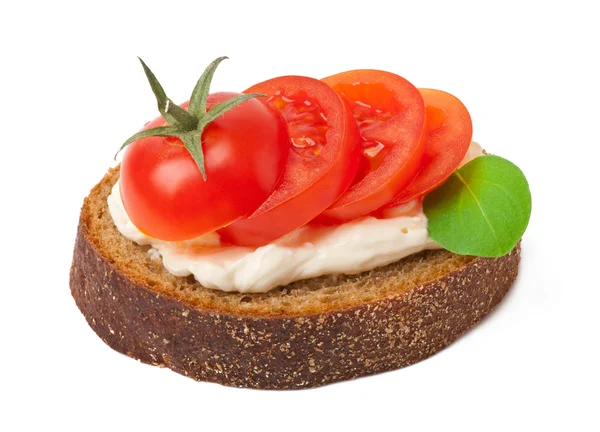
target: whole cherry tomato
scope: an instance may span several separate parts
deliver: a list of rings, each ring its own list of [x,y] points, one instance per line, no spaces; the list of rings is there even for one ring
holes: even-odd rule
[[[252,213],[271,195],[281,176],[289,154],[289,140],[286,126],[280,115],[255,98],[244,102],[214,120],[205,128],[201,138],[204,155],[206,174],[205,180],[189,152],[177,137],[151,137],[139,139],[128,146],[121,165],[120,182],[121,194],[125,208],[134,225],[147,235],[163,240],[172,241],[187,240],[218,229]],[[207,103],[208,110],[217,103],[231,98],[236,95],[232,93],[217,93],[209,96]],[[166,122],[161,117],[146,125],[146,130],[162,125]]]

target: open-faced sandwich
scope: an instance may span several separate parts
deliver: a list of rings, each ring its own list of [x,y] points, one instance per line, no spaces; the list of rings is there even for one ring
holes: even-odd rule
[[[257,84],[243,93],[209,93],[209,85],[221,58],[210,64],[194,88],[190,101],[178,106],[171,101],[149,68],[141,62],[156,98],[161,116],[125,142],[122,162],[106,174],[85,199],[81,213],[70,280],[72,294],[92,329],[113,349],[144,362],[165,367],[195,379],[242,387],[284,389],[312,387],[402,367],[426,358],[444,348],[477,323],[498,304],[517,277],[521,239],[531,214],[531,195],[522,171],[506,159],[485,153],[472,139],[472,121],[466,108],[455,96],[439,90],[418,89],[399,75],[379,70],[352,70],[320,80],[298,76],[279,77]]]

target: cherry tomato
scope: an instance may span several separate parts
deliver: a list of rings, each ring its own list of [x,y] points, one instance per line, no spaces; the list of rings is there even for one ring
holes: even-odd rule
[[[128,146],[121,165],[120,182],[121,194],[125,208],[134,225],[148,235],[162,240],[175,241],[190,239],[215,230],[255,211],[273,191],[283,171],[289,151],[287,131],[281,116],[256,99],[251,99],[217,118],[205,128],[202,138],[207,178],[205,182],[194,160],[178,138],[153,137],[141,139]],[[235,93],[217,93],[209,96],[207,104],[209,110],[214,104],[232,98]],[[161,117],[145,126],[151,128],[165,124]]]
[[[324,82],[332,87],[350,106],[362,136],[362,156],[358,173],[349,189],[320,216],[315,221],[321,223],[340,223],[368,214],[392,200],[413,179],[419,168],[424,147],[423,136],[425,110],[423,100],[418,90],[404,78],[388,72],[373,70],[353,70],[325,78]]]
[[[395,206],[411,200],[430,191],[446,180],[459,165],[467,152],[472,138],[472,122],[468,111],[461,101],[452,95],[442,91],[430,89],[418,89],[423,97],[426,109],[426,128],[425,150],[421,168],[413,182],[398,195],[388,206]]]
[[[270,242],[306,224],[333,203],[349,186],[357,171],[360,154],[360,136],[351,112],[340,97],[325,83],[311,78],[295,76],[274,78],[249,88],[246,93],[260,93],[268,95],[267,104],[281,113],[288,125],[289,143],[289,157],[281,182],[274,192],[258,210],[248,218],[239,220],[219,231],[223,240],[240,245],[259,246]]]

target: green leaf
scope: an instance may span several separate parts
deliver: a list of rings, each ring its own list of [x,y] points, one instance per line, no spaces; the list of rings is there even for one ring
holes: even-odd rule
[[[196,163],[201,173],[204,180],[206,180],[206,175],[204,159],[204,155],[202,150],[201,137],[202,131],[192,131],[190,132],[186,132],[179,135],[178,136],[182,141],[184,145]]]
[[[475,159],[453,173],[444,184],[426,196],[423,205],[427,217],[430,236],[445,249],[458,254],[491,257],[497,257],[505,255],[511,251],[521,238],[528,224],[531,211],[531,196],[528,183],[522,171],[511,162],[498,156],[486,155]]]
[[[210,86],[215,72],[219,64],[228,57],[224,56],[216,59],[207,67],[199,79],[192,93],[188,109],[188,112],[198,120],[206,112],[206,103],[209,93]]]
[[[189,130],[195,128],[197,124],[197,119],[167,97],[165,92],[162,86],[154,74],[145,63],[142,59],[138,57],[139,60],[142,65],[147,78],[156,99],[159,111],[163,117],[168,123],[183,127],[184,128]]]
[[[143,130],[133,135],[128,139],[124,143],[115,155],[115,159],[119,152],[123,150],[127,146],[133,142],[138,140],[144,138],[155,136],[163,137],[174,136],[178,136],[182,132],[178,127],[174,126],[163,126],[159,127]]]
[[[234,108],[242,103],[247,100],[258,97],[263,97],[267,95],[261,94],[240,94],[229,99],[218,103],[213,106],[200,120],[198,127],[199,129],[203,127],[228,111]]]

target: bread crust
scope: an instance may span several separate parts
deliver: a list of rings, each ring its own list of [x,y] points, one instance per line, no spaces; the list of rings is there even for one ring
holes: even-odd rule
[[[371,302],[339,310],[324,308],[323,312],[303,315],[258,316],[254,314],[225,312],[203,308],[178,296],[158,291],[131,277],[101,253],[97,237],[91,234],[85,220],[88,216],[85,203],[78,229],[70,278],[71,291],[77,305],[94,331],[113,349],[145,363],[165,367],[197,380],[214,382],[230,386],[264,389],[296,389],[314,387],[400,368],[427,358],[447,346],[485,317],[502,299],[517,277],[520,254],[520,244],[509,254],[500,258],[476,258],[461,267],[438,278]]]

